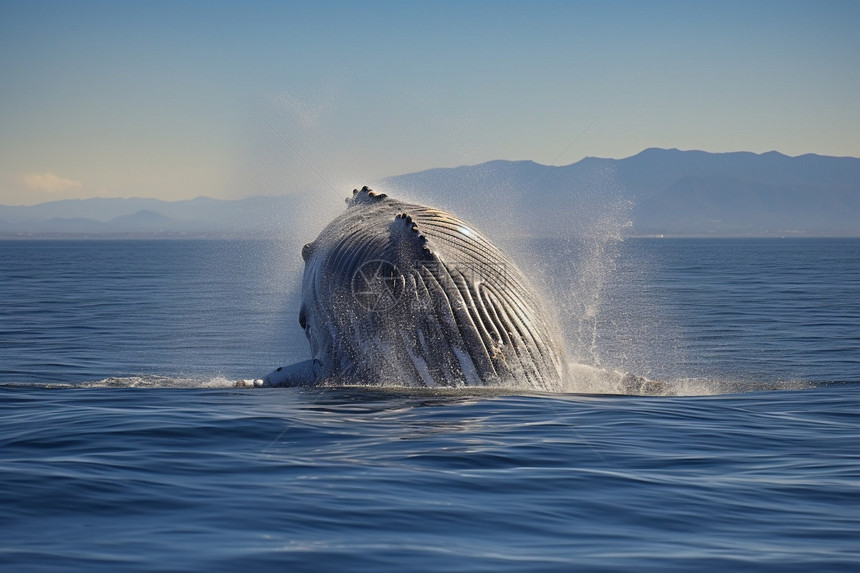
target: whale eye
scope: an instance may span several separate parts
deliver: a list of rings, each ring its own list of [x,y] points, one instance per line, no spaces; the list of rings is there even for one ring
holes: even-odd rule
[[[302,329],[306,329],[307,327],[307,320],[306,313],[304,307],[302,307],[299,314],[299,324]]]

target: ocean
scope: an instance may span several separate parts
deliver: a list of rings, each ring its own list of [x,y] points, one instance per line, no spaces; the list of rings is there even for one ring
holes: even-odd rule
[[[569,392],[557,394],[475,389],[341,388],[237,389],[233,383],[308,357],[298,318],[299,247],[286,241],[220,240],[20,240],[0,244],[0,571],[512,571],[858,571],[860,560],[860,239],[606,239],[530,242],[517,253],[565,335],[574,378]],[[622,383],[627,372],[649,381],[634,388]]]

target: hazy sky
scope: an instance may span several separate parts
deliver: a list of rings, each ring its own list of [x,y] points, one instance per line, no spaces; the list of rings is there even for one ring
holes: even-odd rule
[[[228,198],[331,186],[348,190],[399,173],[499,159],[529,159],[546,164],[570,164],[586,156],[626,158],[648,147],[860,156],[860,2],[848,1],[582,2],[254,2],[0,1],[0,204],[29,204],[67,197],[130,196],[182,199],[201,195]]]

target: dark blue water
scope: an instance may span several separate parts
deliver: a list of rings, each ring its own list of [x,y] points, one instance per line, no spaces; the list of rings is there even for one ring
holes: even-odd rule
[[[552,272],[535,279],[554,294],[554,307],[589,394],[529,395],[488,392],[437,392],[397,389],[233,389],[230,383],[306,357],[304,338],[297,326],[293,246],[249,241],[1,242],[0,260],[0,569],[11,571],[198,571],[273,570],[318,571],[690,571],[857,571],[860,556],[860,240],[636,240],[601,245],[535,244],[536,253],[550,253]],[[650,396],[617,396],[617,372],[631,372],[659,382]]]

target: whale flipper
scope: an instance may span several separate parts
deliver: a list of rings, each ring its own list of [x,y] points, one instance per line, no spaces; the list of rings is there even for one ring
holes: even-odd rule
[[[284,387],[313,386],[316,382],[316,370],[319,368],[314,366],[314,360],[307,360],[286,366],[280,367],[273,371],[262,379],[251,379],[241,380],[236,383],[236,387]]]
[[[266,376],[263,380],[266,387],[283,387],[310,386],[314,385],[316,381],[314,360],[307,360],[290,365],[278,368]]]

